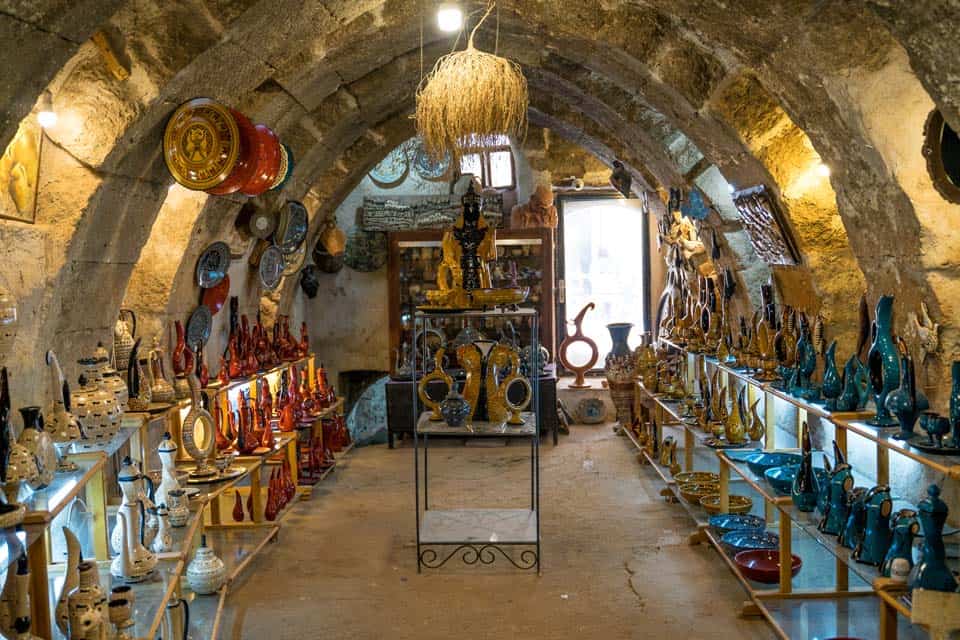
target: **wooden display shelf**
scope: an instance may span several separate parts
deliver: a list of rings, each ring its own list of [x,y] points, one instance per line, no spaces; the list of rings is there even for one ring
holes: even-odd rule
[[[291,366],[295,366],[301,369],[305,364],[309,369],[315,360],[315,354],[311,353],[306,356],[293,361],[285,362],[268,370],[256,373],[248,377],[233,379],[226,385],[222,385],[215,381],[208,385],[202,390],[209,394],[222,394],[249,386],[262,378],[275,376],[286,370]],[[313,387],[312,370],[310,372],[310,386]]]

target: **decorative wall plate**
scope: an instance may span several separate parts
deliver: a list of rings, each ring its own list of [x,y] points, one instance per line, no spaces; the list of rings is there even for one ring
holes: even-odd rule
[[[259,209],[252,213],[248,224],[248,228],[251,235],[260,239],[267,239],[273,234],[277,227],[278,221],[276,213],[265,209]]]
[[[259,277],[264,288],[268,290],[273,290],[279,285],[285,267],[283,253],[275,246],[272,245],[266,248],[260,258],[259,265]]]
[[[212,320],[212,314],[210,309],[201,303],[192,313],[188,321],[186,329],[186,338],[188,346],[193,350],[198,343],[205,344],[209,338],[211,330]]]
[[[225,242],[220,241],[210,244],[201,254],[196,265],[196,275],[198,284],[203,288],[213,287],[220,283],[226,275],[230,265],[230,247]]]
[[[418,174],[422,179],[430,181],[441,181],[447,178],[450,168],[450,160],[449,156],[438,161],[432,159],[423,146],[422,141],[418,138],[413,146],[413,164]]]
[[[584,424],[598,424],[604,422],[606,417],[606,410],[602,398],[587,398],[580,401],[577,405],[574,413],[577,422]]]
[[[279,219],[275,236],[275,243],[285,255],[295,252],[305,240],[308,228],[308,216],[306,208],[301,202],[290,200],[280,210]]]
[[[171,174],[178,183],[189,189],[204,190],[217,186],[230,175],[238,159],[241,149],[238,126],[230,110],[209,98],[195,98],[178,107],[167,122],[163,138],[164,159]]]
[[[409,159],[406,145],[400,145],[387,154],[368,174],[369,178],[380,188],[389,189],[397,186],[404,181],[409,172]]]
[[[735,530],[725,534],[721,537],[721,541],[724,546],[736,552],[753,549],[777,549],[779,545],[779,536],[775,533],[766,531],[752,530]]]
[[[306,243],[301,243],[298,249],[291,253],[283,256],[284,262],[284,267],[282,275],[289,276],[298,272],[304,264],[306,253]]]
[[[766,526],[766,522],[764,518],[758,516],[747,514],[728,514],[713,515],[709,519],[709,525],[715,530],[722,535],[730,531],[739,530],[764,530]]]

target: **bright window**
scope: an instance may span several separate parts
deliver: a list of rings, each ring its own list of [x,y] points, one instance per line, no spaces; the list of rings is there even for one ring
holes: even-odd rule
[[[565,320],[571,319],[589,302],[595,303],[596,308],[586,313],[583,333],[598,344],[600,359],[595,367],[602,367],[605,354],[609,352],[612,344],[606,324],[628,322],[635,324],[630,333],[629,343],[632,349],[638,345],[640,333],[646,330],[648,288],[646,244],[646,219],[641,209],[640,200],[607,198],[569,198],[562,201],[563,276],[565,292]],[[582,343],[573,343],[566,354],[571,363],[578,365],[589,361],[590,349]]]
[[[502,137],[494,140],[494,144],[480,147],[468,145],[473,151],[462,156],[460,165],[461,173],[470,173],[480,178],[483,188],[508,189],[514,189],[516,184],[514,160],[508,138]]]

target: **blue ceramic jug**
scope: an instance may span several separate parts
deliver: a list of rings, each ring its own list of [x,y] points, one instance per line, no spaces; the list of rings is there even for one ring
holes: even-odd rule
[[[887,395],[898,386],[900,377],[899,356],[892,334],[893,296],[881,296],[876,308],[874,340],[868,353],[868,369],[877,412],[875,417],[868,423],[875,426],[884,427],[895,426],[897,422],[885,405]]]
[[[824,372],[822,384],[822,394],[827,400],[826,406],[827,410],[833,411],[837,409],[837,400],[841,395],[843,391],[843,383],[835,361],[836,341],[833,341],[828,348],[825,355]]]
[[[913,359],[908,356],[903,356],[900,360],[900,369],[901,375],[900,386],[888,395],[885,402],[887,409],[896,416],[900,424],[900,430],[894,437],[900,439],[907,440],[915,435],[914,428],[917,419],[921,412],[929,408],[929,403],[926,397],[916,389]]]
[[[836,411],[860,411],[865,405],[871,389],[867,372],[857,356],[853,354],[845,365],[842,380],[843,390],[840,396],[836,401]]]
[[[892,542],[881,566],[881,574],[885,577],[890,577],[893,561],[899,558],[906,560],[909,567],[913,568],[913,541],[915,536],[919,531],[919,523],[914,510],[910,509],[901,509],[891,517],[891,524],[893,531],[893,537]]]
[[[850,549],[856,549],[862,539],[866,521],[866,507],[865,498],[868,491],[863,487],[854,487],[847,495],[847,509],[848,515],[846,523],[839,537],[838,541],[841,545]]]
[[[851,467],[845,461],[835,442],[834,447],[836,463],[827,483],[828,489],[827,507],[818,526],[819,531],[833,535],[840,535],[848,519],[850,507],[848,500],[848,495],[852,488],[854,483]]]
[[[806,512],[812,512],[816,508],[819,491],[819,485],[818,480],[813,470],[811,438],[807,424],[803,422],[802,429],[802,457],[800,466],[794,478],[791,493],[791,497],[795,506],[800,510]]]
[[[884,559],[892,541],[892,531],[890,527],[890,516],[892,512],[892,500],[888,486],[882,485],[872,488],[865,497],[866,513],[866,522],[863,535],[853,554],[854,559],[865,564],[880,565]]]
[[[951,592],[957,590],[957,583],[945,560],[946,553],[942,533],[948,514],[948,507],[940,498],[940,488],[936,485],[931,484],[928,489],[928,497],[921,501],[918,507],[918,515],[924,538],[922,559],[918,565],[911,585],[912,589],[919,588]]]

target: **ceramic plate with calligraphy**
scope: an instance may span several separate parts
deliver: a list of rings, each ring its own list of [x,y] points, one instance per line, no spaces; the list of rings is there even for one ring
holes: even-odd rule
[[[265,249],[260,258],[259,267],[259,274],[261,282],[264,288],[268,290],[273,290],[279,285],[285,267],[283,254],[277,246],[272,245]]]
[[[394,149],[369,172],[370,179],[378,186],[385,189],[393,188],[402,183],[409,173],[409,160],[406,146],[402,145]]]
[[[186,329],[186,340],[189,347],[193,350],[198,343],[205,344],[209,338],[211,330],[212,318],[211,310],[205,305],[201,304],[192,313],[188,321]]]
[[[446,157],[440,160],[436,160],[432,159],[425,149],[421,141],[418,138],[413,147],[414,166],[419,176],[425,180],[432,181],[438,181],[445,180],[450,169],[450,158]]]
[[[306,237],[308,228],[308,216],[306,208],[301,202],[290,200],[280,209],[279,220],[275,236],[275,243],[284,254],[291,254],[301,247]]]
[[[225,242],[219,241],[213,243],[206,248],[200,256],[197,263],[196,274],[198,284],[203,288],[211,288],[220,283],[226,275],[230,265],[230,247]]]

